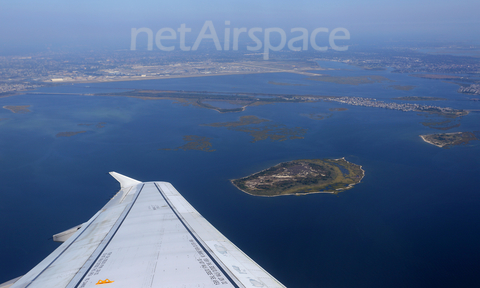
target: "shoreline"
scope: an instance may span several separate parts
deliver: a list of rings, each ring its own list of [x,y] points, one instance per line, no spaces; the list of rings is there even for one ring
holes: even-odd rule
[[[64,83],[68,84],[77,83],[96,83],[117,82],[136,81],[149,80],[170,79],[181,78],[204,77],[218,76],[239,75],[261,74],[272,73],[288,73],[304,75],[309,76],[323,76],[323,74],[308,72],[309,71],[322,71],[325,69],[318,68],[314,69],[300,70],[285,70],[276,68],[251,65],[245,65],[251,67],[251,66],[263,68],[271,70],[269,71],[246,72],[230,72],[220,73],[200,74],[180,75],[158,76],[149,76],[145,77],[139,76],[134,76],[124,79],[114,79],[92,80],[73,80],[53,82],[51,81],[42,81],[42,83],[53,83],[60,84]],[[275,69],[276,71],[270,71]]]
[[[87,84],[119,82],[147,81],[150,80],[173,79],[185,78],[208,77],[220,76],[239,75],[263,74],[272,73],[281,73],[304,74],[302,71],[264,71],[260,72],[233,72],[212,74],[188,75],[161,76],[146,77],[136,76],[135,78],[119,79],[88,80],[74,80],[54,82],[50,81],[41,81],[45,85],[38,88],[46,87],[50,84],[55,83],[55,86],[71,85],[76,84]],[[37,90],[35,89],[27,89],[23,90],[18,90],[10,92],[3,92],[6,93],[12,93],[8,95],[0,95],[0,98],[4,98],[14,96],[24,95],[29,92]],[[320,76],[322,74],[317,74]]]
[[[239,188],[234,184],[233,184],[232,180],[229,181],[239,190],[251,196],[258,197],[265,197],[269,198],[273,197],[290,196],[301,196],[313,194],[337,194],[337,192],[318,191],[305,193],[286,194],[274,195],[258,195],[252,194],[243,190]]]
[[[438,147],[442,148],[446,145],[441,145],[433,143],[434,142],[427,140],[429,139],[425,139],[427,138],[425,137],[429,135],[419,135],[422,139],[423,141],[427,143]]]
[[[119,82],[138,81],[155,80],[166,79],[185,78],[204,77],[236,75],[258,74],[269,73],[283,73],[276,71],[264,71],[262,72],[235,72],[221,73],[213,74],[185,75],[163,76],[158,76],[144,77],[138,76],[134,78],[120,79],[115,79],[93,80],[65,81],[53,82],[49,82],[45,81],[42,83],[55,83],[60,84],[64,83],[66,84],[85,83],[98,83]]]
[[[236,188],[241,191],[249,195],[259,197],[268,197],[291,196],[302,196],[312,194],[337,194],[343,191],[349,190],[353,188],[362,181],[365,176],[365,171],[361,165],[353,164],[358,166],[362,172],[362,176],[357,183],[348,184],[348,186],[344,188],[338,188],[333,191],[318,191],[301,193],[301,192],[289,194],[269,195],[259,195],[253,194],[242,189],[235,185],[234,180],[240,180],[248,178],[256,174],[258,174],[277,166],[286,162],[282,162],[270,167],[254,173],[244,177],[236,179],[229,179],[230,183]],[[348,162],[343,156],[342,158],[332,159],[326,159],[336,161],[343,160],[348,163],[352,164],[354,163]],[[294,161],[299,161],[307,159],[302,159],[298,160],[291,160]],[[286,161],[289,162],[291,161]]]

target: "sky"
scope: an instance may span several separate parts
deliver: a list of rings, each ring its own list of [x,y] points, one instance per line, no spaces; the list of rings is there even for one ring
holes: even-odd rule
[[[169,27],[176,30],[183,23],[192,28],[192,32],[199,31],[205,21],[210,20],[222,31],[225,21],[231,21],[231,27],[259,27],[263,28],[280,27],[288,32],[291,28],[302,27],[312,30],[319,27],[325,27],[331,30],[342,26],[350,31],[352,41],[393,40],[473,41],[480,41],[480,21],[478,15],[480,8],[480,0],[462,0],[458,1],[444,0],[393,0],[389,1],[371,0],[341,0],[331,1],[305,0],[292,1],[278,0],[247,0],[241,1],[221,0],[198,1],[186,0],[169,1],[147,0],[134,1],[120,0],[84,0],[80,1],[66,0],[0,0],[0,49],[34,48],[39,49],[55,46],[93,48],[106,47],[116,49],[128,49],[130,44],[130,29],[146,27],[155,32],[162,28]]]

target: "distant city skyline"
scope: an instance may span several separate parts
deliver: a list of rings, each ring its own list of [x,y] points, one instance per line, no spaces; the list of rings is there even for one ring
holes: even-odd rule
[[[21,47],[39,50],[63,46],[95,49],[102,47],[117,49],[129,49],[131,29],[146,27],[155,30],[165,27],[177,27],[184,22],[198,33],[205,21],[212,21],[216,26],[230,20],[232,27],[261,27],[265,28],[274,27],[285,29],[300,27],[311,29],[318,27],[326,27],[330,29],[341,27],[350,30],[352,42],[407,40],[450,41],[480,41],[480,21],[478,17],[480,2],[471,0],[453,2],[444,0],[438,1],[427,0],[415,1],[386,1],[370,0],[364,1],[342,0],[331,2],[312,1],[310,0],[293,2],[289,1],[220,1],[216,0],[204,2],[186,0],[174,1],[110,1],[70,1],[48,0],[42,1],[19,0],[15,1],[2,1],[0,12],[0,51]]]

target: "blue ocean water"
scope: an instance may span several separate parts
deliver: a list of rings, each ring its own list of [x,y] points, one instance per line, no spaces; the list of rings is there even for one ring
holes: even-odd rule
[[[54,234],[86,221],[118,191],[118,183],[106,173],[115,171],[143,181],[160,180],[171,182],[200,213],[245,252],[288,287],[424,287],[479,286],[480,280],[477,276],[480,266],[480,199],[477,181],[480,170],[480,140],[445,150],[423,142],[418,135],[442,132],[421,125],[428,117],[416,113],[346,105],[333,102],[300,103],[253,106],[240,113],[225,113],[176,103],[170,100],[144,100],[124,97],[64,95],[55,93],[97,93],[138,89],[332,95],[366,97],[387,101],[400,96],[425,96],[443,97],[447,100],[428,104],[478,110],[480,104],[457,92],[458,85],[382,71],[365,71],[340,63],[333,63],[324,74],[347,76],[381,75],[395,81],[353,86],[307,80],[305,76],[287,73],[225,76],[71,85],[38,89],[46,94],[0,98],[0,105],[30,105],[30,113],[14,114],[3,108],[0,112],[0,142],[0,168],[2,185],[0,207],[0,252],[1,258],[0,283],[25,273],[57,247],[50,238]],[[236,189],[228,180],[244,176],[284,161],[307,158],[341,158],[363,166],[367,175],[354,189],[335,195],[318,194],[267,198],[250,196]],[[234,121],[245,115],[253,115],[290,128],[300,127],[307,129],[304,139],[252,142],[253,138],[246,133],[201,124]],[[211,138],[213,152],[157,150],[182,146],[184,135],[196,135]],[[448,131],[479,131],[480,113],[471,113],[460,120],[461,126]],[[402,91],[392,89],[388,85],[415,85],[414,90]],[[58,132],[87,131],[70,137],[56,137]],[[283,86],[268,84],[269,81],[302,84],[307,86]],[[305,116],[312,113],[332,116],[317,121]],[[329,111],[342,106],[348,111]]]

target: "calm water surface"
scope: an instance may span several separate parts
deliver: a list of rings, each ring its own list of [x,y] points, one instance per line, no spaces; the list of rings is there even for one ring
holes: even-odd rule
[[[249,107],[244,112],[221,114],[215,111],[179,104],[169,100],[145,100],[130,98],[47,94],[52,93],[97,93],[144,89],[332,95],[367,97],[386,101],[403,96],[426,96],[443,97],[449,100],[429,104],[479,110],[479,104],[456,92],[457,85],[382,71],[365,71],[335,62],[326,73],[337,76],[381,75],[395,81],[353,86],[307,80],[305,76],[285,73],[174,79],[94,84],[81,84],[38,89],[47,95],[24,95],[0,99],[0,105],[30,105],[31,113],[14,114],[3,108],[0,113],[0,142],[0,176],[2,183],[0,207],[0,254],[1,260],[0,283],[25,273],[57,247],[50,236],[87,220],[104,205],[119,188],[117,182],[106,173],[116,171],[142,181],[162,180],[171,182],[200,213],[246,253],[288,287],[472,287],[480,285],[479,274],[480,198],[477,178],[480,173],[480,140],[445,150],[421,141],[419,135],[440,132],[421,125],[428,117],[417,113],[351,106],[330,102],[279,104]],[[340,158],[363,166],[367,177],[353,189],[335,196],[323,194],[269,198],[249,196],[230,185],[229,179],[245,176],[283,161],[306,158]],[[245,133],[201,124],[234,121],[245,115],[254,115],[291,129],[299,127],[308,129],[303,139],[252,142],[253,138]],[[185,145],[184,135],[196,135],[210,138],[214,152],[157,150]],[[480,113],[472,113],[459,121],[461,126],[448,131],[479,131]],[[415,85],[411,91],[394,90],[389,85]],[[87,131],[70,137],[56,137],[58,132]],[[270,85],[269,81],[307,85],[303,86]],[[324,120],[311,120],[307,114],[325,115]],[[347,111],[329,111],[337,107],[346,107]]]

